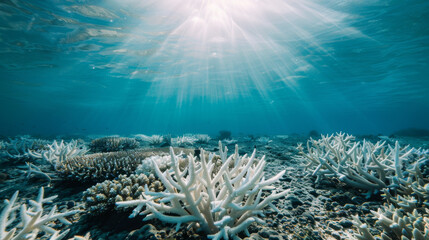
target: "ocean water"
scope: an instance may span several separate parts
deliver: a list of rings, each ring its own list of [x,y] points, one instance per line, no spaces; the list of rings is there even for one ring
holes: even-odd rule
[[[403,128],[429,128],[429,2],[421,0],[400,1],[396,0],[341,1],[299,0],[180,0],[107,0],[103,1],[81,0],[0,0],[0,135],[29,134],[151,134],[216,133],[220,130],[228,130],[235,134],[265,134],[306,133],[313,129],[322,132],[343,131],[356,134],[389,134]]]

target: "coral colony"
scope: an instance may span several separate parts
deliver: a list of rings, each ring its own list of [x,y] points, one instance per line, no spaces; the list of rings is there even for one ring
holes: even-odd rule
[[[135,217],[139,213],[146,215],[145,220],[157,218],[165,222],[176,224],[177,231],[183,223],[190,227],[194,227],[207,234],[213,239],[228,239],[228,237],[238,238],[237,234],[244,231],[248,234],[247,228],[252,222],[263,223],[259,216],[263,216],[263,209],[268,206],[277,209],[272,203],[272,201],[286,195],[288,191],[277,193],[271,185],[280,179],[284,171],[267,180],[264,179],[264,168],[266,164],[264,157],[257,161],[254,150],[251,156],[239,156],[237,152],[227,158],[227,147],[221,154],[222,165],[216,172],[212,153],[206,162],[204,150],[201,150],[201,162],[197,164],[195,156],[188,156],[188,167],[182,172],[179,167],[179,160],[172,148],[170,148],[171,162],[171,170],[161,172],[155,160],[153,164],[157,175],[168,191],[163,192],[153,192],[148,189],[147,185],[139,200],[124,201],[116,203],[119,207],[136,206],[131,217]],[[273,191],[269,196],[264,199],[260,198],[264,190]],[[147,209],[142,211],[143,207]]]
[[[26,204],[21,204],[17,203],[18,191],[14,194],[10,200],[5,200],[6,205],[3,209],[0,216],[0,240],[13,240],[36,239],[40,231],[42,232],[53,240],[58,240],[63,238],[67,235],[69,230],[67,230],[61,233],[57,230],[50,226],[51,223],[57,220],[66,225],[71,225],[71,222],[65,219],[79,212],[79,210],[73,210],[59,213],[55,204],[47,214],[45,213],[43,204],[49,203],[58,196],[55,196],[44,198],[44,190],[42,186],[35,201],[30,199],[28,209]],[[17,212],[19,212],[19,221],[17,221]]]

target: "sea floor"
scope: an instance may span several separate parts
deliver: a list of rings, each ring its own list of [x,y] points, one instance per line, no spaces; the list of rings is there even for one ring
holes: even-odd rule
[[[377,233],[380,229],[375,223],[376,219],[370,214],[370,210],[377,210],[384,202],[380,196],[365,197],[364,193],[359,190],[349,187],[340,181],[327,179],[315,184],[315,179],[305,167],[305,162],[295,158],[298,154],[296,147],[298,143],[305,143],[309,136],[292,135],[279,137],[270,136],[270,142],[262,143],[246,138],[237,138],[240,156],[245,153],[250,154],[256,146],[258,158],[266,156],[267,165],[265,171],[266,177],[271,177],[282,170],[286,170],[285,175],[274,185],[280,191],[287,189],[291,189],[287,196],[275,201],[276,205],[280,212],[269,210],[265,212],[266,225],[252,224],[249,228],[250,236],[242,235],[242,239],[354,239],[354,233],[358,232],[352,222],[352,215],[358,215],[370,225],[371,232]],[[29,158],[19,159],[13,159],[3,156],[0,161],[0,200],[8,199],[19,189],[19,201],[23,202],[27,200],[36,198],[40,187],[44,187],[46,196],[59,195],[53,202],[61,209],[79,209],[83,211],[73,216],[71,226],[66,226],[60,223],[56,224],[55,229],[70,229],[68,238],[78,235],[84,235],[89,232],[92,239],[205,239],[207,238],[183,227],[177,232],[174,225],[164,223],[158,220],[142,221],[143,217],[129,218],[132,209],[113,210],[99,214],[91,214],[85,208],[85,203],[82,199],[83,191],[95,184],[87,184],[62,178],[49,164],[41,162],[33,162],[52,178],[50,182],[43,178],[34,177],[26,178],[26,161],[35,161]],[[429,138],[398,138],[389,140],[394,141],[398,140],[402,144],[408,144],[416,148],[429,148]],[[191,151],[201,147],[210,152],[215,152],[219,150],[217,140],[210,140],[208,143],[186,147]],[[156,153],[160,151],[157,147],[145,145],[141,148]],[[372,141],[379,141],[377,136],[365,136]],[[87,137],[81,137],[82,141],[88,144],[92,140]],[[231,152],[234,148],[235,143],[227,146]]]

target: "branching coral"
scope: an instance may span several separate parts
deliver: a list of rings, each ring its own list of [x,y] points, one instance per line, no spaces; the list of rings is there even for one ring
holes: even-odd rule
[[[154,175],[147,176],[144,174],[131,174],[130,176],[120,175],[117,180],[107,180],[101,183],[98,183],[85,191],[83,194],[83,199],[86,203],[86,207],[89,212],[96,214],[112,210],[115,206],[116,202],[133,200],[138,199],[140,195],[144,192],[144,186],[148,185],[150,191],[157,192],[163,191],[164,187],[161,182],[155,179]]]
[[[90,147],[93,152],[111,152],[118,151],[131,150],[139,147],[139,143],[133,138],[119,137],[102,137],[104,138],[100,138],[92,140]]]
[[[429,239],[429,221],[427,209],[424,214],[419,213],[415,208],[412,212],[408,212],[401,209],[397,208],[392,205],[384,206],[376,211],[371,211],[377,219],[377,224],[381,226],[383,229],[381,236],[381,240],[407,240],[411,239],[420,240],[425,240]],[[372,235],[368,229],[367,224],[362,223],[357,216],[353,216],[354,224],[358,227],[360,234],[356,234],[356,237],[360,240],[375,240],[376,238]]]
[[[84,144],[80,144],[78,141],[74,140],[68,143],[64,143],[62,140],[59,145],[56,140],[51,144],[47,144],[46,147],[48,148],[47,150],[37,151],[28,150],[28,154],[32,157],[38,159],[42,159],[54,166],[56,168],[69,158],[85,155],[89,151]]]
[[[378,142],[374,144],[364,140],[363,142],[355,142],[353,136],[339,133],[335,135],[328,136],[324,136],[319,140],[310,139],[307,143],[307,154],[301,144],[297,148],[302,156],[301,159],[305,159],[309,162],[307,168],[315,167],[312,173],[313,176],[317,176],[316,182],[323,178],[335,177],[353,187],[368,190],[370,194],[385,188],[394,183],[393,178],[403,179],[403,161],[407,159],[413,150],[407,147],[401,148],[397,141],[394,147],[385,146],[385,142]]]
[[[66,218],[79,212],[79,210],[73,210],[58,214],[56,205],[54,205],[47,215],[44,211],[43,204],[50,202],[57,197],[55,196],[44,198],[44,189],[41,187],[37,199],[28,201],[29,207],[25,204],[20,205],[16,203],[18,196],[18,191],[14,194],[10,200],[5,200],[6,206],[4,207],[0,216],[0,240],[21,240],[36,239],[41,231],[45,233],[45,235],[51,235],[50,240],[58,240],[63,238],[67,235],[68,231],[61,232],[51,227],[51,223],[57,220],[64,224],[68,225],[72,224]],[[19,209],[19,220],[18,222],[17,215]]]
[[[20,136],[20,137],[12,139],[9,140],[9,142],[4,144],[4,148],[8,157],[15,159],[20,158],[24,158],[28,157],[28,150],[33,150],[31,151],[36,152],[44,150],[48,147],[45,146],[50,143],[46,140],[36,139],[34,139],[29,136]]]
[[[176,224],[176,230],[183,224],[188,224],[188,227],[193,227],[209,235],[209,238],[215,239],[230,238],[239,239],[237,235],[243,231],[248,234],[247,227],[253,222],[264,223],[258,216],[263,216],[263,209],[269,206],[277,210],[272,201],[286,195],[288,191],[276,193],[271,185],[278,180],[286,171],[283,171],[268,180],[264,179],[264,168],[266,164],[264,158],[257,160],[254,151],[251,157],[234,155],[227,157],[227,151],[221,151],[222,165],[217,174],[213,173],[214,166],[212,154],[206,162],[204,151],[201,148],[201,163],[197,163],[192,155],[188,156],[188,167],[181,171],[179,165],[179,160],[171,147],[170,152],[172,164],[172,169],[162,173],[154,161],[156,173],[166,188],[165,192],[152,192],[146,187],[139,200],[127,201],[116,203],[120,207],[136,207],[130,217],[134,217],[141,212],[144,205],[146,209],[140,214],[146,214],[145,221],[156,218],[166,222]],[[266,198],[262,197],[264,190],[274,190]],[[232,168],[229,163],[233,163]]]

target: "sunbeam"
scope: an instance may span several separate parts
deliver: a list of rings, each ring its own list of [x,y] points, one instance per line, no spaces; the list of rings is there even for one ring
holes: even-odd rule
[[[154,82],[150,92],[163,99],[179,92],[177,100],[179,105],[196,97],[204,96],[212,101],[219,101],[252,95],[255,91],[270,103],[270,89],[273,85],[271,81],[281,81],[289,88],[296,88],[296,80],[303,71],[296,71],[304,68],[311,70],[317,68],[306,61],[306,57],[298,50],[303,48],[329,56],[328,50],[323,47],[324,41],[331,41],[330,37],[363,37],[362,33],[342,23],[347,15],[324,7],[311,1],[283,0],[264,1],[259,0],[228,1],[224,0],[208,1],[195,0],[181,1],[162,0],[158,1],[126,1],[146,14],[141,23],[133,30],[135,35],[147,34],[149,32],[163,34],[165,39],[156,46],[156,51],[147,59],[143,59],[131,76],[135,79],[141,78],[147,81],[148,76],[138,69],[153,68],[162,73],[150,79]],[[135,46],[139,43],[131,39],[122,47],[126,49],[128,44]],[[244,85],[234,80],[247,78]],[[298,90],[294,90],[296,94],[300,94]]]

